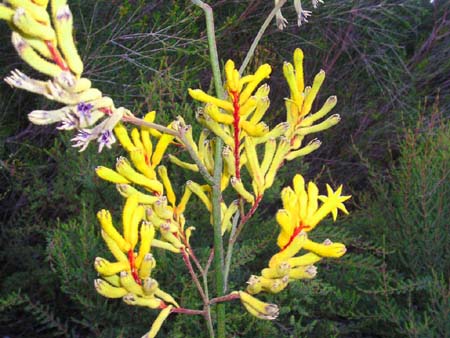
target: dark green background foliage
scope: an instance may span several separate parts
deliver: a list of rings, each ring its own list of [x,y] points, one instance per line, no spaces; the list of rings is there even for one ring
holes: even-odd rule
[[[344,1],[330,0],[313,13],[310,23],[299,28],[294,25],[295,15],[290,0],[283,11],[291,23],[283,33],[271,25],[256,52],[251,69],[266,61],[275,68],[270,80],[272,107],[266,119],[271,126],[283,119],[283,99],[288,94],[281,72],[283,60],[290,60],[294,48],[302,47],[306,56],[305,67],[308,83],[322,67],[328,74],[318,100],[318,106],[330,95],[337,95],[339,100],[335,111],[344,118],[339,125],[318,136],[325,142],[320,149],[300,162],[290,163],[282,169],[273,190],[266,194],[262,207],[245,229],[236,248],[230,279],[231,289],[243,289],[247,278],[264,267],[276,248],[273,240],[278,230],[273,216],[280,204],[278,194],[282,186],[290,184],[294,170],[322,185],[329,181],[335,187],[343,183],[347,194],[353,194],[349,207],[352,215],[340,218],[336,224],[326,220],[312,235],[315,240],[330,239],[348,244],[348,254],[338,261],[326,261],[320,264],[318,277],[312,281],[294,283],[283,293],[262,297],[281,305],[281,316],[274,322],[259,321],[252,317],[237,303],[227,304],[228,336],[247,337],[443,337],[450,335],[449,305],[450,129],[448,122],[450,103],[450,5],[448,1]],[[156,312],[128,306],[117,300],[107,300],[96,294],[93,287],[95,257],[109,255],[100,239],[95,214],[101,208],[108,208],[119,218],[122,200],[111,185],[99,180],[92,170],[99,164],[112,166],[116,157],[124,152],[119,146],[98,155],[94,145],[81,154],[70,147],[71,133],[57,133],[53,127],[39,127],[29,124],[25,115],[34,109],[51,109],[55,105],[28,93],[12,89],[3,83],[0,87],[0,242],[0,335],[12,337],[138,337],[148,330]],[[192,124],[196,104],[186,96],[187,87],[210,88],[210,75],[203,14],[188,1],[75,1],[69,1],[76,20],[76,39],[86,66],[86,75],[119,105],[124,105],[139,115],[155,109],[162,124],[181,114]],[[238,65],[242,61],[253,37],[272,6],[272,1],[220,1],[214,6],[221,59],[233,58]],[[171,254],[158,252],[157,280],[187,307],[199,308],[201,304],[183,264]],[[197,318],[173,314],[160,333],[169,337],[204,337],[206,331]],[[198,228],[193,242],[202,261],[206,260],[213,240],[207,217],[188,211],[187,221]],[[4,78],[14,67],[33,73],[15,55],[7,33],[0,34],[0,75]],[[169,165],[169,172],[179,192],[191,175]],[[203,207],[195,200],[191,211]],[[0,32],[7,32],[7,26],[1,21]]]

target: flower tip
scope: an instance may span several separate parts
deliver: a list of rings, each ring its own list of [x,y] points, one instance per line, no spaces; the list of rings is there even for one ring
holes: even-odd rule
[[[294,52],[294,60],[297,61],[302,61],[304,58],[304,54],[302,50],[303,49],[297,48],[296,48]]]

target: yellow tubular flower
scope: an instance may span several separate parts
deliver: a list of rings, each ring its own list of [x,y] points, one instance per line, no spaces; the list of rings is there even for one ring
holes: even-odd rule
[[[285,276],[282,278],[272,279],[268,279],[264,277],[260,278],[263,290],[267,292],[273,293],[277,293],[281,291],[286,287],[289,280],[289,276]]]
[[[44,57],[49,60],[52,60],[52,55],[49,50],[48,47],[44,41],[38,38],[25,36],[22,35],[22,37],[34,50],[38,52],[38,54]]]
[[[255,143],[259,144],[263,143],[272,138],[277,139],[275,138],[281,137],[286,134],[288,130],[290,125],[286,122],[282,122],[276,126],[266,134],[263,136],[255,139]]]
[[[26,18],[14,18],[14,24],[22,31],[27,34],[28,34],[27,30],[34,28],[38,28],[36,24],[43,26],[34,34],[29,34],[29,35],[36,36],[35,34],[39,35],[44,30],[49,33],[40,36],[42,39],[47,40],[43,37],[50,37],[50,41],[54,39],[54,33],[50,26],[50,18],[46,10],[40,6],[36,5],[32,1],[18,0],[8,0],[8,3],[12,5],[16,10],[16,15],[21,16],[25,14]],[[33,26],[27,28],[26,27],[24,31],[22,24],[28,22]],[[20,24],[16,24],[16,21],[20,21]]]
[[[129,229],[129,238],[125,237],[126,241],[127,239],[131,245],[131,247],[133,250],[138,241],[139,233],[139,227],[140,223],[144,217],[145,210],[143,206],[139,205],[135,210],[132,217],[131,218]]]
[[[232,186],[241,197],[245,199],[248,203],[253,204],[255,200],[253,195],[245,189],[245,188],[241,180],[235,177],[232,177],[230,180]]]
[[[172,207],[175,207],[176,203],[176,197],[172,187],[171,182],[168,176],[167,169],[165,166],[159,166],[158,169],[158,173],[161,179],[165,189],[167,198]]]
[[[169,243],[173,246],[178,249],[182,249],[185,247],[181,242],[174,234],[171,230],[170,227],[170,223],[165,223],[160,226],[160,231],[163,239]]]
[[[160,138],[162,134],[158,131],[152,128],[143,126],[141,127],[142,131],[144,131],[149,132],[153,137]],[[144,117],[144,121],[148,122],[153,123],[156,117],[156,111],[149,111]]]
[[[158,196],[150,195],[142,193],[137,190],[131,186],[127,184],[117,184],[116,187],[118,191],[123,197],[127,198],[131,196],[132,195],[137,195],[138,201],[141,204],[154,204],[159,198]]]
[[[72,14],[68,5],[65,5],[58,8],[52,10],[54,13],[53,17],[53,21],[55,28],[59,46],[71,71],[79,77],[82,73],[84,67],[75,45],[73,37],[73,18]]]
[[[245,292],[241,291],[239,293],[241,301],[244,306],[250,313],[258,318],[263,319],[272,320],[277,318],[279,313],[279,309],[277,305],[263,302]]]
[[[97,257],[94,262],[94,267],[97,272],[102,275],[108,276],[116,274],[124,270],[126,270],[130,268],[128,262],[118,262],[112,263],[105,259],[100,257]]]
[[[323,258],[311,252],[301,256],[289,258],[287,262],[292,266],[290,267],[294,268],[300,266],[304,266],[311,265],[319,261]]]
[[[156,179],[156,174],[154,170],[151,166],[146,163],[146,158],[143,150],[141,149],[136,148],[130,152],[130,156],[132,161],[134,165],[138,170],[140,172],[146,176],[148,178],[152,180]]]
[[[262,287],[261,278],[257,276],[254,275],[253,274],[247,282],[248,285],[246,289],[248,293],[252,294],[252,295],[260,293],[262,291]]]
[[[149,277],[143,279],[143,283],[144,297],[154,296],[155,291],[158,289],[159,285],[159,283],[154,279]]]
[[[253,124],[257,124],[264,116],[268,109],[270,105],[270,101],[268,97],[266,95],[265,97],[259,98],[257,100],[256,107],[254,111],[249,120],[249,122]],[[269,87],[266,85],[264,85],[260,87],[260,89],[264,87]]]
[[[284,209],[280,209],[276,214],[276,220],[279,225],[281,229],[281,231],[278,237],[277,241],[277,245],[281,248],[283,248],[289,241],[295,229],[295,222],[292,218],[292,217],[291,213],[287,210]]]
[[[301,266],[291,269],[289,273],[289,278],[294,280],[303,279],[310,279],[314,278],[317,274],[317,269],[314,265],[311,265],[307,266]]]
[[[131,183],[129,180],[115,171],[106,167],[101,166],[95,167],[96,175],[105,180],[113,183],[122,184]]]
[[[325,240],[323,244],[315,243],[308,239],[304,244],[304,249],[312,252],[322,257],[338,258],[342,256],[346,253],[346,248],[344,244],[340,243],[334,243],[329,240]]]
[[[192,193],[192,191],[186,186],[182,197],[179,203],[176,208],[176,210],[177,214],[182,214],[185,210],[190,197]]]
[[[278,264],[287,260],[297,254],[307,241],[307,237],[306,233],[302,231],[296,236],[292,239],[291,243],[281,251],[273,256],[272,257],[269,263],[269,267],[273,268],[274,267]]]
[[[163,134],[156,145],[152,158],[151,163],[153,168],[156,168],[160,163],[162,159],[167,148],[174,138],[174,136],[165,134]]]
[[[209,116],[216,122],[229,125],[232,124],[234,120],[232,116],[228,114],[221,113],[218,107],[210,103],[207,103],[205,107],[204,112]]]
[[[276,151],[271,164],[265,176],[265,187],[266,189],[271,187],[274,181],[277,172],[279,167],[283,161],[290,147],[289,142],[286,138],[282,137],[279,142],[278,147]]]
[[[341,196],[342,190],[342,184],[334,193],[331,187],[327,184],[327,190],[328,196],[318,196],[319,200],[323,203],[315,213],[310,217],[307,220],[308,225],[313,228],[325,217],[331,212],[334,220],[336,220],[337,214],[338,209],[348,215],[348,212],[343,203],[352,196]]]
[[[256,97],[252,96],[240,107],[239,114],[242,117],[244,117],[250,114],[256,109],[258,101],[257,101]]]
[[[189,245],[190,241],[190,238],[192,234],[192,233],[196,228],[192,226],[188,227],[185,231],[184,230],[185,234],[186,241]]]
[[[146,211],[146,220],[147,220],[153,224],[153,226],[157,229],[166,221],[162,219],[152,210],[154,209],[150,208],[147,208]]]
[[[259,137],[263,136],[269,132],[269,127],[263,122],[259,122],[261,123],[254,124],[248,121],[242,120],[241,119],[240,125],[245,132],[250,136],[255,137]]]
[[[222,223],[221,230],[222,236],[227,230],[231,230],[232,222],[231,224],[231,219],[237,211],[238,210],[239,202],[238,200],[233,200],[230,204],[224,213],[222,217]]]
[[[129,272],[125,271],[121,271],[119,277],[120,275],[120,282],[123,288],[125,288],[129,292],[136,295],[143,295],[143,290],[141,285],[137,284],[133,277]]]
[[[291,96],[293,102],[296,106],[296,114],[294,115],[298,115],[298,111],[302,107],[303,99],[301,93],[298,88],[296,78],[294,71],[294,68],[291,63],[287,62],[284,62],[283,69],[284,77],[285,77],[289,87]]]
[[[158,200],[153,206],[155,212],[158,217],[162,219],[171,219],[173,216],[173,208],[167,205],[167,197],[165,196],[160,196]]]
[[[171,313],[173,306],[169,305],[161,311],[156,319],[153,323],[151,328],[149,332],[142,337],[143,338],[155,338],[160,329],[163,323],[169,315]]]
[[[72,89],[74,93],[80,93],[85,91],[91,88],[92,84],[90,80],[86,78],[79,78],[81,79],[77,79],[75,86]],[[106,97],[103,97],[99,100],[105,100],[105,102],[109,99],[110,101],[110,105],[107,106],[113,106],[113,104],[112,99]],[[98,107],[96,108],[100,108],[102,107]]]
[[[206,103],[210,103],[229,112],[233,112],[233,104],[230,102],[216,98],[212,96],[207,94],[203,91],[199,89],[192,89],[188,89],[189,94],[193,99]]]
[[[235,158],[232,150],[229,146],[225,146],[223,149],[222,153],[222,157],[224,161],[225,165],[226,168],[225,168],[230,176],[235,176]]]
[[[109,298],[121,298],[127,294],[128,292],[125,288],[119,287],[115,287],[111,285],[107,282],[101,279],[95,279],[94,282],[94,286],[97,292],[103,296]]]
[[[157,309],[160,308],[161,304],[163,303],[161,299],[155,298],[145,298],[139,297],[132,293],[130,293],[123,297],[123,301],[127,304],[130,305],[146,307],[153,309]]]
[[[150,132],[146,129],[143,127],[141,127],[141,136],[142,144],[144,148],[146,157],[149,159],[150,159],[153,152],[153,144],[150,138]]]
[[[274,279],[281,278],[289,274],[289,272],[291,268],[290,264],[287,262],[281,262],[274,267],[272,268],[266,268],[261,271],[262,277],[269,279]]]
[[[101,231],[101,233],[102,237],[107,245],[108,248],[113,255],[118,261],[123,262],[128,262],[128,258],[127,257],[115,241],[110,237],[109,237],[105,231]]]
[[[130,244],[123,238],[114,226],[112,222],[112,218],[110,213],[108,210],[102,209],[97,213],[97,217],[101,225],[102,229],[119,247],[123,252],[128,252],[131,248]]]
[[[118,173],[125,177],[132,182],[136,184],[144,186],[146,188],[159,194],[163,193],[163,186],[158,180],[150,179],[134,170],[127,159],[123,157],[118,157],[116,164],[116,169]],[[115,182],[118,183],[130,183],[128,182]]]
[[[13,19],[14,26],[18,28],[20,32],[26,33],[26,35],[54,42],[56,37],[55,32],[50,25],[46,24],[41,24],[38,20],[33,17],[33,13],[35,15],[41,16],[42,15],[36,12],[32,13],[27,9],[22,8],[24,7],[20,7],[16,9],[14,14]],[[44,20],[49,20],[47,13],[44,10],[45,14],[41,12]]]
[[[61,69],[57,65],[46,60],[33,50],[33,49],[18,33],[14,32],[12,34],[12,42],[16,50],[19,55],[25,62],[38,71],[42,73],[51,77],[56,77],[61,74]]]
[[[249,169],[249,173],[256,182],[258,187],[262,190],[264,186],[264,178],[260,167],[255,145],[251,137],[246,137],[244,143],[244,149],[247,159],[246,165]]]
[[[121,144],[127,152],[130,152],[136,147],[131,140],[129,136],[126,127],[121,123],[119,123],[115,126],[114,131],[116,136]]]
[[[264,176],[266,174],[273,159],[276,149],[276,141],[274,138],[270,138],[265,144],[264,154],[262,163],[261,164],[261,171]]]
[[[335,96],[330,96],[320,110],[315,113],[310,115],[302,120],[299,125],[299,126],[304,127],[310,126],[316,121],[327,115],[335,106],[337,102],[337,97]]]
[[[240,77],[239,72],[235,69],[235,65],[233,61],[231,60],[227,60],[224,67],[225,77],[226,77],[227,89],[231,92],[238,92],[241,90]]]
[[[131,132],[131,138],[136,147],[142,150],[143,152],[144,148],[143,143],[142,144],[140,133],[138,129],[137,128],[133,128]]]
[[[227,146],[233,147],[234,145],[234,141],[232,137],[223,129],[222,125],[221,125],[212,119],[207,116],[205,116],[204,124],[205,122],[205,124],[211,131],[222,139]]]
[[[268,64],[264,64],[259,67],[255,73],[253,78],[252,79],[246,86],[242,91],[240,95],[239,102],[240,105],[245,105],[246,101],[250,98],[250,96],[259,84],[262,81],[266,78],[268,78],[272,70],[270,65]]]
[[[306,115],[310,112],[312,105],[313,102],[316,97],[319,90],[324,81],[325,77],[325,73],[322,69],[315,77],[311,89],[307,95],[306,95],[302,109],[301,116],[305,116]]]
[[[191,190],[203,203],[207,209],[207,210],[211,212],[212,210],[212,205],[210,200],[200,185],[190,180],[186,182],[186,184],[187,188]]]
[[[151,275],[152,270],[154,269],[156,265],[156,261],[153,256],[152,254],[148,253],[144,256],[144,258],[139,268],[139,278],[144,279],[142,280],[149,278]],[[144,293],[147,294],[147,293],[144,287]]]
[[[189,163],[182,161],[176,157],[171,154],[168,154],[169,160],[169,161],[178,166],[182,168],[196,172],[200,171],[199,170],[197,165],[192,163]]]
[[[123,235],[126,241],[131,244],[130,239],[131,227],[133,215],[138,206],[138,199],[136,195],[131,195],[126,201],[123,210],[122,215],[123,231]]]
[[[316,125],[308,127],[302,127],[298,129],[297,134],[302,136],[322,131],[330,128],[340,122],[341,119],[339,114],[334,114],[324,121]]]
[[[120,281],[120,277],[116,274],[116,275],[107,276],[101,275],[101,278],[106,281],[113,286],[117,287],[121,287]]]
[[[158,288],[155,291],[155,296],[159,298],[168,303],[170,303],[174,305],[174,306],[178,308],[180,307],[179,305],[173,297],[169,294]]]
[[[151,243],[154,238],[155,234],[155,229],[154,227],[151,223],[144,221],[143,222],[140,229],[140,236],[141,240],[139,249],[138,254],[135,261],[136,267],[139,268],[140,267],[142,262],[151,249]]]
[[[155,247],[170,251],[174,253],[179,253],[181,252],[180,248],[178,248],[171,244],[171,243],[155,239],[153,239],[152,242],[152,247]]]
[[[318,139],[314,139],[304,147],[298,150],[289,152],[286,156],[286,160],[290,161],[297,158],[298,157],[307,155],[316,150],[321,146],[322,142]]]
[[[299,48],[298,48],[294,51],[294,55],[293,57],[295,73],[297,86],[299,92],[302,93],[304,89],[304,83],[303,64],[304,56],[303,51]]]
[[[14,14],[14,10],[8,7],[3,4],[0,4],[0,20],[5,20],[10,23],[12,21]]]

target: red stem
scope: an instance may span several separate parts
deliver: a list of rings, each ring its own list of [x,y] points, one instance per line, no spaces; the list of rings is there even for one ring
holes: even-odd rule
[[[240,116],[239,93],[236,91],[231,91],[233,102],[233,114],[234,122],[233,120],[234,138],[234,146],[235,166],[235,170],[236,178],[240,180],[240,155],[239,151],[240,145],[240,138],[239,140],[240,129],[239,125],[240,121]]]
[[[68,71],[69,69],[60,54],[51,41],[47,40],[45,42],[50,53],[51,53],[53,61],[64,71]]]
[[[241,219],[234,235],[234,236],[229,238],[229,243],[234,243],[237,239],[245,224],[253,215],[257,209],[262,199],[263,195],[258,195],[255,200],[255,202],[247,214],[244,215]]]
[[[189,272],[193,280],[204,303],[205,304],[206,304],[208,300],[201,285],[195,272],[190,261],[190,256],[186,253],[187,252],[183,250],[181,251],[183,259],[183,260],[188,269]]]
[[[231,293],[231,294],[219,297],[218,297],[211,299],[209,303],[210,305],[213,304],[221,302],[231,301],[232,300],[239,299],[240,297],[241,296],[237,293]]]
[[[203,310],[196,310],[184,308],[173,308],[171,311],[171,313],[180,313],[190,315],[205,315],[206,312]]]
[[[296,236],[303,230],[305,229],[309,229],[310,227],[311,226],[304,225],[301,223],[300,225],[296,227],[287,244],[282,248],[280,252],[285,250],[291,243]]]
[[[128,252],[128,258],[130,266],[131,273],[135,281],[140,285],[141,285],[141,281],[138,275],[137,268],[136,270],[135,260],[134,251],[130,249]]]

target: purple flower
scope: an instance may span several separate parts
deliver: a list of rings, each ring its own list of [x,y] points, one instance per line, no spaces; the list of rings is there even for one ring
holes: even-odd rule
[[[87,129],[82,129],[84,130],[79,130],[78,134],[73,138],[70,140],[75,143],[72,147],[80,147],[80,152],[85,150],[92,139],[95,138],[95,134],[94,136],[91,131]]]
[[[77,127],[78,125],[76,118],[74,116],[67,114],[67,116],[63,119],[62,119],[60,124],[57,127],[58,130],[71,130]]]
[[[100,135],[97,140],[99,144],[99,150],[97,151],[101,152],[104,146],[105,146],[110,149],[112,144],[116,141],[116,140],[112,131],[107,129],[101,132]]]
[[[80,102],[77,106],[77,112],[79,112],[81,116],[87,119],[89,119],[91,116],[91,111],[93,107],[93,105],[89,103]]]

